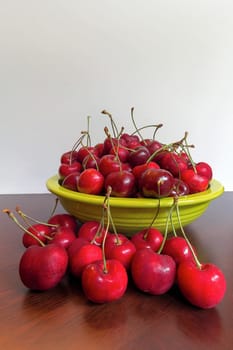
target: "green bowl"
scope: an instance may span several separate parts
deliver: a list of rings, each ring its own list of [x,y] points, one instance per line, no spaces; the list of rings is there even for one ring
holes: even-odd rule
[[[155,215],[159,203],[159,199],[147,198],[120,198],[112,197],[109,202],[113,221],[118,233],[123,233],[130,237],[139,230],[149,227]],[[59,185],[58,176],[56,175],[47,180],[46,185],[48,190],[58,198],[65,211],[73,215],[82,223],[93,220],[100,221],[102,216],[104,196],[84,194],[67,189]],[[191,223],[201,216],[207,209],[211,201],[217,198],[224,192],[224,188],[221,183],[214,179],[211,182],[208,190],[200,193],[179,197],[179,209],[181,222],[183,227]],[[161,199],[159,212],[153,225],[164,233],[169,212],[173,202],[173,198],[167,197]],[[175,212],[172,215],[172,221],[175,229],[179,229],[179,221]],[[169,230],[171,230],[171,224],[169,224]]]

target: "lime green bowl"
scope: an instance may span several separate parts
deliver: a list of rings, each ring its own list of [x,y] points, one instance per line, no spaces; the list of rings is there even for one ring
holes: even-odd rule
[[[118,233],[123,233],[130,237],[139,230],[149,227],[155,215],[159,203],[159,199],[147,198],[120,198],[112,197],[109,202],[113,221]],[[73,215],[82,223],[93,220],[100,221],[102,216],[104,196],[84,194],[67,189],[59,185],[58,176],[55,175],[47,180],[46,185],[48,190],[58,198],[65,211]],[[224,187],[216,180],[212,180],[209,187],[206,191],[199,193],[180,197],[178,202],[181,222],[183,227],[193,222],[205,212],[211,201],[220,196],[224,191]],[[160,200],[160,207],[158,215],[154,221],[153,226],[164,232],[166,227],[167,218],[171,207],[173,203],[173,197],[167,197]],[[179,228],[179,221],[174,210],[172,217],[173,226],[177,229]],[[169,224],[169,231],[171,228],[171,224]]]

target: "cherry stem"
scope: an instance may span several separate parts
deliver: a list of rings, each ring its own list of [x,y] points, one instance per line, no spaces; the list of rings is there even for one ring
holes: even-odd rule
[[[119,164],[120,172],[122,172],[122,166],[119,156],[118,152],[119,146],[119,138],[120,136],[117,137],[117,146],[115,146],[113,142],[111,134],[109,132],[108,128],[106,127],[105,126],[104,131],[106,135],[109,139],[111,143],[112,148],[114,151],[116,160],[117,160]],[[116,148],[117,147],[117,150]]]
[[[9,215],[7,216],[14,221],[17,225],[20,228],[25,232],[35,239],[43,248],[45,245],[39,238],[29,231],[22,225],[19,222],[13,213],[8,209],[4,209],[3,212]]]
[[[90,129],[90,122],[91,116],[87,116],[87,147],[91,146]]]
[[[155,214],[151,222],[144,235],[143,236],[144,239],[146,239],[149,233],[149,231],[154,224],[158,216],[160,209],[160,207],[161,201],[159,197],[158,202],[158,206],[157,204]]]
[[[59,198],[57,196],[55,199],[55,203],[50,215],[50,218],[53,216],[57,208],[59,202]]]
[[[109,216],[110,208],[109,200],[111,193],[112,189],[110,186],[107,188],[107,192],[104,201],[103,205],[104,213],[108,214],[107,215],[107,221],[105,229],[105,231],[102,243],[102,250],[103,264],[104,266],[103,271],[104,273],[108,273],[107,265],[106,261],[105,250],[105,245],[106,239],[110,224],[110,214]]]
[[[131,136],[135,135],[135,134],[144,129],[152,127],[156,129],[155,130],[153,133],[152,140],[155,140],[155,136],[159,128],[160,128],[164,125],[162,124],[155,125],[153,124],[148,124],[150,125],[143,126],[139,128],[135,131],[132,134],[131,132]]]
[[[176,199],[175,205],[176,203],[176,211],[179,224],[181,232],[189,247],[191,251],[194,258],[196,264],[199,269],[201,269],[202,265],[198,259],[198,258],[185,232],[183,226],[181,222],[179,209],[178,200],[178,196]]]
[[[116,125],[113,119],[111,114],[107,111],[106,110],[102,110],[102,112],[101,113],[108,116],[110,119],[111,124],[114,137],[117,137],[118,133],[118,130]]]
[[[29,223],[28,219],[32,221],[33,222],[44,225],[50,227],[58,228],[59,226],[60,225],[46,223],[35,219],[26,214],[17,206],[16,208],[16,212],[20,215],[26,224],[30,226],[30,221]],[[45,235],[46,238],[50,239],[52,238]]]
[[[159,249],[157,252],[159,254],[161,253],[164,247],[165,243],[167,239],[168,234],[169,222],[171,220],[171,216],[174,209],[176,205],[176,202],[175,199],[171,207],[167,216],[166,224],[165,229],[163,240]]]
[[[137,126],[135,121],[134,114],[134,107],[132,107],[131,110],[131,119],[135,128],[135,134],[136,132],[139,136],[141,140],[143,140],[143,136],[141,135],[140,130]]]

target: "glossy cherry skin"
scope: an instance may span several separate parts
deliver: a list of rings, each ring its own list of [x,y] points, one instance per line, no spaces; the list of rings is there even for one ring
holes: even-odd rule
[[[160,164],[161,168],[168,170],[174,177],[180,177],[181,172],[187,169],[188,168],[188,164],[184,159],[184,158],[173,152],[167,152],[162,158]]]
[[[125,236],[125,235],[118,233],[117,235],[115,234],[109,233],[106,238],[105,243],[104,252],[105,250],[105,255],[107,259],[115,259],[120,261],[126,269],[127,271],[130,267],[130,265],[135,252],[136,252],[136,248],[132,241]]]
[[[189,186],[182,180],[178,178],[174,178],[173,183],[173,187],[171,192],[169,196],[177,197],[187,195],[189,194]]]
[[[150,161],[150,162],[135,166],[136,167],[133,167],[132,171],[134,175],[137,180],[138,181],[139,181],[141,176],[145,170],[152,168],[158,169],[161,167],[158,164],[152,161]]]
[[[58,229],[56,228],[63,227],[68,228],[76,232],[78,225],[77,220],[73,215],[66,213],[62,213],[58,214],[55,214],[49,218],[48,223],[48,224],[53,225],[51,228],[52,231],[56,231]]]
[[[144,292],[154,295],[160,295],[166,293],[173,285],[175,281],[176,273],[176,264],[173,258],[167,255],[159,254],[155,252],[149,248],[145,248],[137,250],[132,260],[131,267],[131,272],[132,278],[137,288]]]
[[[105,177],[110,173],[117,171],[119,171],[121,167],[121,163],[114,154],[107,154],[103,156],[102,156],[99,162],[99,170],[104,177]]]
[[[102,251],[101,247],[94,244],[88,243],[89,244],[84,244],[78,247],[78,245],[76,251],[75,249],[69,250],[68,248],[69,262],[69,268],[72,275],[78,278],[82,276],[81,275],[85,266],[89,265],[89,264],[102,259]]]
[[[74,172],[68,175],[62,180],[61,185],[63,187],[73,191],[77,191],[77,185],[80,174],[80,172]]]
[[[65,178],[69,175],[73,173],[80,173],[82,170],[82,164],[79,162],[75,161],[70,164],[68,164],[64,163],[59,166],[58,172],[59,178],[63,180]]]
[[[49,237],[51,234],[51,228],[45,224],[35,224],[27,228],[27,232],[28,230],[33,235],[32,237],[29,233],[25,232],[22,237],[22,242],[25,248],[26,247],[27,248],[32,245],[36,245],[40,246],[41,245],[39,241],[35,238],[33,237],[38,237],[41,242],[46,243],[47,241],[47,236]]]
[[[66,249],[69,247],[72,242],[76,239],[76,235],[75,233],[72,229],[64,227],[60,227],[55,231],[54,231],[51,237],[53,239],[49,240],[48,239],[48,244],[56,243],[56,244],[60,245]]]
[[[213,172],[211,167],[208,163],[204,162],[198,162],[195,166],[197,173],[200,175],[207,177],[209,181],[211,180],[213,176]]]
[[[134,166],[146,163],[150,155],[150,153],[146,147],[145,146],[141,146],[137,148],[130,152],[128,159],[128,161],[133,168]]]
[[[34,245],[30,247],[25,251],[20,260],[19,267],[19,273],[21,280],[26,287],[30,289],[40,291],[44,291],[50,289],[54,287],[61,281],[67,270],[68,264],[68,256],[67,252],[64,248],[59,245],[55,244],[50,244],[43,247]]]
[[[151,140],[149,143],[148,141],[146,146],[150,153],[150,155],[154,154],[159,150],[162,148],[162,144],[159,141],[155,140]]]
[[[77,158],[80,163],[82,163],[84,159],[87,155],[90,155],[90,153],[94,155],[98,156],[97,149],[95,147],[91,146],[84,146],[80,147],[77,151]]]
[[[80,237],[84,239],[97,245],[101,245],[104,237],[109,232],[106,232],[105,228],[100,225],[100,222],[93,220],[92,221],[88,221],[82,224],[78,231],[78,237]]]
[[[190,194],[197,193],[207,190],[209,183],[209,181],[207,177],[201,175],[194,171],[194,169],[185,169],[181,174],[181,179],[188,185]]]
[[[131,238],[131,240],[134,244],[137,250],[143,248],[150,248],[154,251],[157,252],[161,245],[163,241],[163,235],[158,229],[151,227],[152,228],[147,228],[137,232]]]
[[[107,259],[106,263],[107,271],[104,270],[103,260],[97,261],[85,267],[82,274],[82,287],[85,295],[87,299],[95,303],[105,303],[114,301],[120,299],[124,294],[127,288],[128,282],[128,276],[125,268],[120,261],[113,259]]]
[[[82,193],[97,195],[101,193],[103,189],[104,185],[104,178],[103,176],[98,170],[93,168],[88,168],[90,169],[85,169],[80,175],[78,181],[77,188],[78,186],[78,191]]]
[[[98,169],[100,158],[94,154],[88,154],[83,160],[82,163],[82,167],[84,171],[84,169],[93,168]]]
[[[177,282],[180,290],[184,297],[193,305],[200,308],[207,309],[212,308],[219,304],[222,300],[225,294],[226,288],[226,281],[225,277],[223,273],[216,265],[209,263],[202,264],[200,269],[194,262],[187,260],[179,264],[177,272]]]
[[[63,164],[72,164],[70,163],[77,162],[78,160],[78,152],[74,150],[75,151],[69,150],[71,151],[68,151],[62,154],[61,158],[60,159],[60,163]]]
[[[106,192],[109,187],[110,186],[112,190],[111,192],[111,196],[118,197],[133,197],[136,192],[136,183],[135,176],[130,172],[122,170],[122,171],[113,172],[109,174],[106,176],[104,186]]]
[[[175,260],[176,264],[180,264],[182,261],[189,260],[194,261],[194,259],[193,254],[188,244],[184,238],[179,236],[169,237],[166,241],[163,248],[162,253],[170,256]]]
[[[169,171],[162,169],[154,169],[150,168],[152,169],[147,169],[142,175],[141,177],[139,186],[142,193],[144,197],[153,197],[158,198],[165,197],[169,196],[172,190],[173,186],[173,181],[174,177],[173,176]]]

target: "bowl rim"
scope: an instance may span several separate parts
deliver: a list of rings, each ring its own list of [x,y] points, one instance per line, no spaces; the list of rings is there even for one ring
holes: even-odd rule
[[[59,184],[58,179],[59,179],[58,175],[54,175],[46,181],[46,186],[48,190],[59,198],[71,200],[82,203],[88,203],[91,205],[102,205],[105,197],[101,195],[95,195],[82,193],[73,191],[63,187]],[[224,192],[224,188],[222,184],[216,179],[212,179],[210,183],[209,188],[205,191],[193,194],[183,196],[179,197],[179,206],[190,206],[195,204],[200,203],[208,202],[217,198]],[[130,198],[110,197],[110,203],[112,206],[119,207],[144,208],[153,208],[159,204],[159,199],[153,198]],[[170,207],[173,202],[173,197],[165,197],[160,200],[160,207]]]

